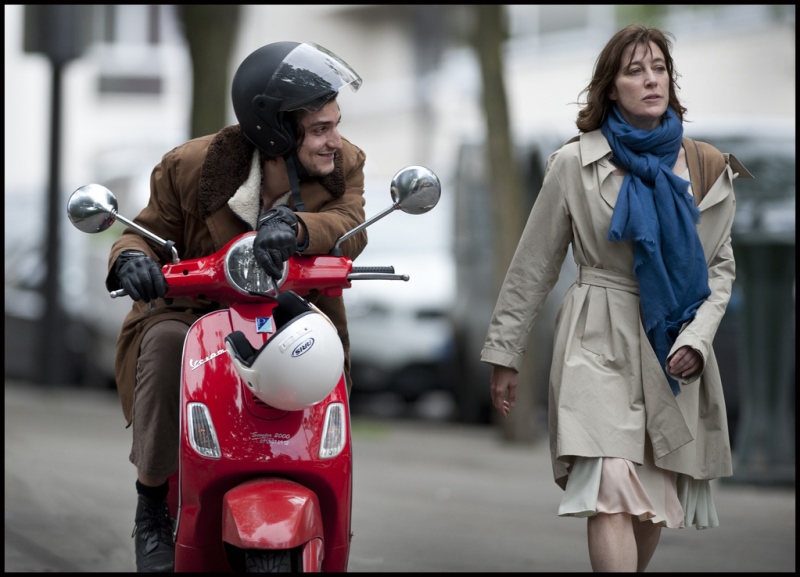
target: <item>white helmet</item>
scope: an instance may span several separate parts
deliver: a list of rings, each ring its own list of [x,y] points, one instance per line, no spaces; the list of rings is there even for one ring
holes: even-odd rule
[[[256,397],[265,403],[275,408],[288,411],[302,410],[323,401],[334,388],[342,376],[344,367],[344,350],[336,329],[327,316],[307,301],[291,291],[286,291],[278,295],[278,306],[274,309],[273,317],[277,330],[259,350],[255,350],[241,331],[236,331],[225,337],[226,348],[238,373]]]

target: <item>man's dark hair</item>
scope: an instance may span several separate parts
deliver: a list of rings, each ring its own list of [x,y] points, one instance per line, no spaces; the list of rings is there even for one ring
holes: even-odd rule
[[[296,142],[295,150],[301,146],[305,136],[305,130],[302,124],[302,119],[310,112],[305,109],[298,109],[288,113],[288,119],[294,134]],[[327,100],[325,104],[336,100],[338,93],[334,93],[332,97]]]

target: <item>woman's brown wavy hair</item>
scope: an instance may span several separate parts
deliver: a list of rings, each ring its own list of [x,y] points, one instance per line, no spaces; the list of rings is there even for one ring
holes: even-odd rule
[[[682,123],[687,109],[681,105],[676,93],[678,73],[675,68],[671,54],[672,42],[675,38],[671,33],[639,25],[629,25],[616,33],[609,41],[601,52],[596,62],[591,82],[580,94],[586,94],[585,106],[578,113],[576,124],[581,133],[599,129],[607,116],[613,103],[608,96],[616,75],[621,67],[622,54],[629,45],[643,45],[649,48],[651,42],[655,43],[663,53],[670,80],[669,87],[669,107],[675,111]]]

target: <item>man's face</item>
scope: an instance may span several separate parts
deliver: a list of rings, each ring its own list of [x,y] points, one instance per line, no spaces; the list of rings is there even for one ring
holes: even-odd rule
[[[298,158],[312,177],[319,177],[331,174],[334,169],[334,154],[342,149],[342,140],[338,130],[338,125],[341,119],[338,103],[334,99],[315,112],[310,112],[304,115],[300,122],[306,132],[297,153]]]

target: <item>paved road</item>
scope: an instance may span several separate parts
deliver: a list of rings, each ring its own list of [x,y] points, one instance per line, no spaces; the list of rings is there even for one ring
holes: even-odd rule
[[[459,426],[443,422],[358,418],[353,422],[354,466],[353,538],[349,570],[355,572],[589,572],[584,520],[557,518],[556,512],[561,493],[551,478],[547,443],[526,447],[504,445],[493,428]],[[60,388],[48,389],[6,381],[5,398],[5,571],[10,572],[126,572],[135,570],[131,532],[135,506],[134,471],[127,458],[130,440],[114,392]],[[766,489],[716,483],[715,499],[722,526],[712,530],[665,530],[649,570],[653,571],[700,572],[795,572],[795,489]]]

